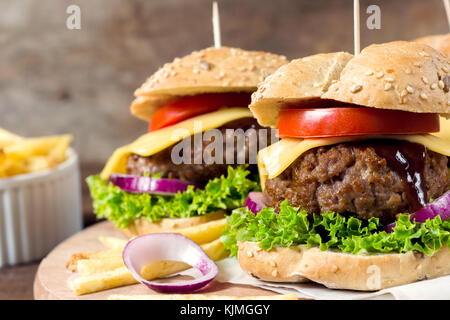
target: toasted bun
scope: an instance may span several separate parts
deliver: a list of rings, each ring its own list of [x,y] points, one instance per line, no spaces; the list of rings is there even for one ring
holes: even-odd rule
[[[369,291],[377,290],[410,283],[425,279],[431,279],[450,274],[450,250],[446,245],[432,256],[411,252],[399,254],[387,254],[353,255],[330,250],[322,251],[316,247],[308,248],[301,246],[286,248],[276,248],[269,251],[262,251],[255,242],[239,242],[238,261],[244,271],[262,280],[285,282],[298,282],[307,279],[324,285],[330,288]]]
[[[304,103],[312,99],[322,99],[314,105],[320,106],[331,101],[335,101],[377,108],[429,113],[450,113],[449,95],[450,79],[448,75],[450,68],[450,60],[429,46],[415,42],[399,41],[369,46],[356,56],[345,53],[337,53],[326,55],[318,55],[296,60],[281,68],[265,81],[252,96],[252,101],[250,108],[261,125],[275,126],[279,108],[287,102]],[[285,100],[286,89],[283,87],[291,87],[289,98]],[[288,72],[289,68],[296,72]],[[329,73],[330,77],[323,77]],[[326,61],[332,58],[332,62]],[[278,92],[278,88],[284,88]],[[270,89],[273,85],[274,90]]]
[[[256,90],[258,84],[280,67],[288,62],[285,57],[260,51],[248,51],[236,48],[222,47],[218,48],[209,48],[194,52],[182,58],[177,58],[172,62],[166,64],[148,79],[135,93],[136,98],[131,105],[131,113],[141,119],[148,120],[155,111],[175,96],[183,96],[204,93],[237,92],[252,92]]]
[[[146,234],[154,233],[167,232],[176,232],[177,230],[192,227],[215,220],[222,219],[226,214],[222,211],[216,211],[206,215],[193,217],[189,218],[166,218],[161,220],[157,222],[151,222],[144,218],[141,218],[132,222],[127,229],[121,229],[122,232],[129,238]]]
[[[438,35],[436,35],[424,37],[414,40],[417,42],[422,43],[428,45],[432,47],[444,55],[448,57],[450,57],[450,33],[446,34]]]
[[[338,53],[319,54],[301,59],[294,60],[288,64],[281,67],[261,84],[256,92],[252,94],[252,101],[250,108],[252,112],[262,126],[275,126],[279,110],[283,105],[295,104],[318,99],[327,91],[332,82],[337,80],[344,67],[353,56],[345,52],[336,52]]]

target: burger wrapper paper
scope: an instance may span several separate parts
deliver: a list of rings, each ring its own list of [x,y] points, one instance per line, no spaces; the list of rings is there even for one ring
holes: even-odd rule
[[[282,294],[296,294],[298,298],[331,300],[336,299],[342,300],[347,299],[389,299],[406,300],[410,299],[417,300],[423,300],[427,299],[434,300],[446,300],[450,299],[450,276],[446,276],[429,280],[424,280],[409,284],[371,292],[365,292],[346,290],[329,289],[322,285],[313,282],[293,284],[289,283],[273,283],[260,281],[250,276],[243,271],[235,258],[229,258],[216,262],[219,267],[220,271],[216,280],[220,282],[226,282],[236,284],[249,285],[273,291]]]

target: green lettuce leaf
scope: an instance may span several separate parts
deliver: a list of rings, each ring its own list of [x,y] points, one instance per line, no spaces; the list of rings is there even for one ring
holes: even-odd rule
[[[445,245],[450,246],[450,220],[442,221],[439,216],[424,223],[415,223],[410,220],[410,216],[401,214],[392,233],[385,232],[378,218],[371,218],[367,221],[361,220],[355,217],[345,217],[333,212],[324,213],[320,215],[315,213],[310,219],[306,212],[291,206],[286,200],[281,204],[278,216],[272,208],[264,208],[256,216],[246,208],[235,209],[227,219],[228,225],[221,239],[225,246],[232,256],[236,256],[238,248],[237,241],[249,241],[258,242],[259,247],[264,250],[269,250],[276,246],[287,247],[299,245],[314,246],[318,247],[322,250],[337,249],[343,252],[354,254],[381,253],[402,253],[412,251],[417,251],[429,255],[433,254]]]
[[[105,218],[111,221],[119,228],[125,228],[134,220],[143,217],[153,222],[166,218],[186,218],[199,215],[203,215],[220,209],[231,210],[242,206],[249,192],[254,191],[259,191],[259,183],[246,177],[251,173],[243,167],[233,168],[229,166],[227,175],[210,180],[204,189],[195,189],[191,186],[184,192],[169,196],[127,193],[111,183],[103,180],[97,175],[90,176],[86,179],[93,202],[94,212],[98,218]]]

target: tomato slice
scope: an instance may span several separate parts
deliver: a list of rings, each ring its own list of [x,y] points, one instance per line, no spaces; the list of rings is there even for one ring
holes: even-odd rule
[[[247,92],[238,92],[234,93],[210,93],[183,97],[163,107],[154,113],[149,125],[149,131],[153,131],[159,129],[172,125],[192,117],[202,114],[214,111],[225,106],[239,106],[246,107],[250,104],[251,98],[251,93]]]
[[[340,108],[291,109],[285,109],[280,111],[277,125],[279,137],[316,138],[346,136],[376,134],[413,134],[439,132],[439,115],[432,113],[416,113],[403,111],[379,109],[362,107],[342,107]]]

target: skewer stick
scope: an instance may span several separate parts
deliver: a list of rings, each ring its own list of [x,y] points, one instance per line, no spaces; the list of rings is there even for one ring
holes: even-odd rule
[[[212,12],[212,22],[213,28],[214,44],[215,48],[220,48],[221,46],[221,41],[220,26],[219,11],[217,1],[213,1]]]
[[[359,0],[354,0],[354,54],[357,55],[360,53],[360,11]]]
[[[444,5],[446,13],[447,19],[449,26],[450,29],[450,1],[448,0],[443,0]]]

